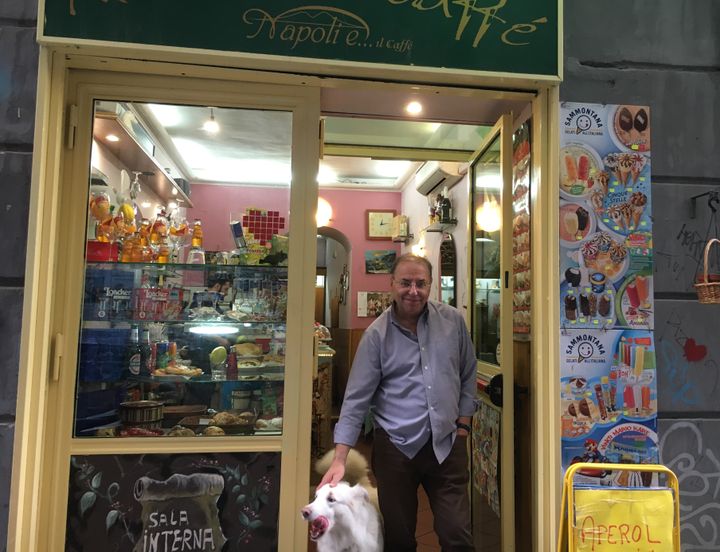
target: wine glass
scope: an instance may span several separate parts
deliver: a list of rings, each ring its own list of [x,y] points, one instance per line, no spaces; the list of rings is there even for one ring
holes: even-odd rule
[[[182,258],[181,251],[182,247],[186,244],[189,233],[189,229],[187,220],[176,212],[171,218],[169,232],[169,240],[172,246],[172,254],[173,262],[180,263]]]

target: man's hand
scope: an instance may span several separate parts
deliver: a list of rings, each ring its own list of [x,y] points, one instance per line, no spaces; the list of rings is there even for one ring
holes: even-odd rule
[[[335,450],[335,456],[329,468],[316,488],[316,490],[327,484],[329,484],[333,487],[342,480],[345,474],[345,464],[350,448],[348,445],[337,444]]]

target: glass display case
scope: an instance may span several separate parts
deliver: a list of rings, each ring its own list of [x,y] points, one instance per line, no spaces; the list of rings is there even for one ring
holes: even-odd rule
[[[75,408],[75,437],[248,434],[282,431],[287,267],[87,262]],[[223,285],[225,293],[212,290]]]

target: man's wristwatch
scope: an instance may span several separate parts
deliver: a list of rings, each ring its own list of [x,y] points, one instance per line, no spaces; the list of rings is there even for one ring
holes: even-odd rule
[[[467,424],[456,422],[456,426],[458,429],[462,429],[469,433],[471,432],[471,427]]]

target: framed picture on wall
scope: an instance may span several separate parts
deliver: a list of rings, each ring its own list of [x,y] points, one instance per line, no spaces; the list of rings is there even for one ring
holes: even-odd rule
[[[369,274],[389,274],[391,270],[392,266],[395,261],[397,253],[393,250],[367,250],[365,253],[365,272]]]
[[[396,210],[382,209],[368,209],[366,212],[366,240],[392,240],[392,220],[396,214]]]
[[[377,317],[392,304],[392,297],[390,292],[358,292],[358,317]]]

